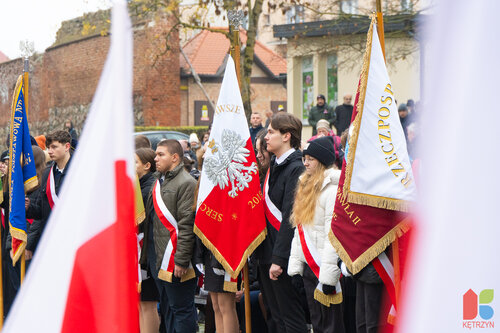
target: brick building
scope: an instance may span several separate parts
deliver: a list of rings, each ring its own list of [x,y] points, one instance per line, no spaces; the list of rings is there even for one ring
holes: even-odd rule
[[[64,22],[57,35],[56,42],[42,54],[35,54],[30,60],[29,119],[32,134],[36,135],[62,128],[65,119],[72,119],[77,129],[81,130],[100,77],[108,51],[110,40],[106,30],[95,30],[82,36],[83,27],[93,18],[78,18]],[[151,21],[134,22],[134,71],[133,92],[135,121],[136,125],[157,125],[176,126],[181,125],[180,108],[180,94],[179,90],[180,80],[178,37],[176,33],[170,34],[169,44],[173,47],[166,53],[162,53],[165,42],[162,36],[172,26],[168,18],[164,16]],[[3,144],[9,121],[13,90],[18,76],[23,72],[22,58],[0,63],[0,144]],[[102,22],[102,16],[109,15],[109,11],[97,12]]]
[[[281,104],[286,111],[286,61],[279,55],[256,40],[254,62],[252,70],[251,85],[251,96],[252,110],[261,112],[264,118],[265,111],[270,110],[277,111]],[[216,104],[226,64],[230,43],[224,34],[203,30],[188,41],[182,48],[199,76],[204,87],[213,103]],[[211,123],[213,115],[213,111],[203,92],[194,79],[190,67],[182,55],[180,55],[181,77],[181,124],[186,125],[207,125]],[[242,45],[246,42],[246,34],[244,30],[240,34]]]

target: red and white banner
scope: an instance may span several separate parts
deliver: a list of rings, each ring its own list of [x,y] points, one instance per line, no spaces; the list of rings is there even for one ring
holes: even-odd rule
[[[107,59],[85,124],[79,145],[72,160],[69,172],[61,190],[59,200],[51,215],[25,280],[7,319],[3,332],[139,332],[138,312],[139,308],[137,260],[137,242],[134,215],[134,197],[133,180],[135,176],[135,166],[133,156],[132,61],[133,57],[131,25],[125,1],[116,1],[112,10],[111,44]]]
[[[251,253],[264,240],[266,233],[266,225],[263,202],[264,198],[261,192],[256,160],[241,97],[233,59],[228,55],[226,68],[216,108],[207,150],[205,154],[199,190],[194,231],[204,244],[214,255],[232,277],[236,278]]]
[[[369,202],[358,203],[352,202],[352,198],[356,196],[355,192],[345,191],[345,184],[348,180],[348,175],[353,179],[364,179],[371,188],[384,189],[386,177],[377,178],[374,172],[364,172],[362,167],[353,167],[352,163],[358,163],[353,159],[368,161],[381,152],[381,148],[375,145],[358,150],[355,146],[356,137],[350,137],[349,144],[340,177],[332,223],[332,231],[329,235],[331,241],[339,256],[346,265],[350,272],[356,274],[380,254],[398,237],[405,233],[410,227],[409,213],[368,205]],[[375,18],[373,18],[368,34],[368,39],[361,77],[358,87],[353,111],[351,128],[359,134],[358,143],[364,140],[367,133],[363,129],[363,124],[360,120],[362,116],[374,111],[368,109],[368,105],[364,105],[364,114],[360,113],[358,109],[363,108],[362,100],[367,96],[378,94],[380,100],[385,89],[382,79],[377,85],[370,81],[373,70],[380,75],[387,72],[376,30]],[[394,136],[392,145],[407,148],[405,143],[397,142],[396,139],[405,141],[404,137]],[[390,184],[402,185],[400,181],[391,180]],[[381,141],[376,137],[371,137],[376,143]],[[394,125],[396,132],[402,128]],[[411,173],[411,167],[407,167],[406,172]],[[390,169],[388,173],[395,177]],[[375,121],[374,129],[378,126]],[[385,199],[377,196],[377,199]],[[351,175],[347,174],[350,169]]]
[[[377,32],[376,25],[373,21],[367,37],[367,43],[359,87],[359,95],[356,105],[357,114],[351,125],[349,141],[349,145],[343,190],[348,202],[399,211],[408,211],[410,204],[416,199],[416,187],[407,150],[406,140],[399,117],[395,93],[389,77]]]

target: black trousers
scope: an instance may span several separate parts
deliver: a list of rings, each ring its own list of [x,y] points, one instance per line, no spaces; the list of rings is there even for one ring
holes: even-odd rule
[[[306,264],[303,275],[303,280],[310,314],[311,324],[312,324],[314,333],[344,333],[345,331],[343,319],[343,313],[341,304],[330,305],[330,307],[325,306],[314,299],[314,291],[318,284],[318,280],[312,271]]]
[[[377,283],[373,284],[369,283],[365,283],[358,280],[356,286],[356,321],[357,333],[372,333],[383,332],[383,330],[387,324],[387,318],[389,310],[389,303],[385,302],[386,289],[383,283]]]
[[[300,296],[297,290],[292,285],[291,277],[287,275],[286,268],[283,268],[283,272],[276,281],[269,279],[269,272],[270,264],[259,264],[261,283],[262,283],[261,290],[269,307],[271,314],[271,318],[267,319],[274,321],[267,326],[270,327],[276,327],[276,333],[306,333],[307,329],[304,310],[303,309]]]

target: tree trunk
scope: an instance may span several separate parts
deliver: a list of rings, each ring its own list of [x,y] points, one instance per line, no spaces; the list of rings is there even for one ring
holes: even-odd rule
[[[248,121],[252,112],[251,101],[251,89],[250,82],[252,71],[252,67],[254,60],[254,50],[258,25],[258,21],[262,11],[263,0],[255,0],[253,8],[251,6],[250,0],[248,10],[249,24],[247,32],[247,40],[243,56],[241,57],[242,61],[241,67],[242,81],[241,89],[244,108]]]

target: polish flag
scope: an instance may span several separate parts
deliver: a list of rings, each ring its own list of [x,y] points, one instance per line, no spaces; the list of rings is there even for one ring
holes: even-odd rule
[[[499,240],[500,228],[497,211],[500,195],[500,174],[496,168],[500,163],[499,147],[500,133],[498,126],[500,119],[495,98],[498,94],[499,63],[500,55],[498,15],[500,4],[499,0],[467,1],[443,0],[436,3],[426,29],[424,42],[426,55],[424,103],[416,110],[419,115],[419,145],[422,164],[419,181],[419,216],[415,224],[415,242],[412,248],[407,283],[402,286],[405,291],[401,306],[401,318],[397,331],[406,333],[427,332],[498,332],[500,304],[498,294],[500,290]]]
[[[132,31],[125,0],[115,2],[112,11],[111,45],[98,87],[77,149],[71,163],[68,176],[62,188],[59,202],[51,216],[24,283],[6,322],[4,332],[139,332],[138,318],[139,300],[137,290],[137,244],[134,219],[134,197],[133,180],[135,175],[133,156],[132,70]]]

